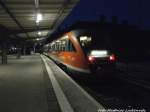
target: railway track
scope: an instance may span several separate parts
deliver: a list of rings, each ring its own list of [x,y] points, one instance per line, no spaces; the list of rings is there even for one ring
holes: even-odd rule
[[[114,76],[110,73],[103,73],[91,74],[91,76],[85,76],[68,73],[67,70],[62,67],[62,69],[64,69],[70,77],[74,80],[85,90],[92,96],[100,103],[106,108],[111,109],[123,109],[127,110],[132,109],[142,110],[143,109],[147,111],[145,112],[149,112],[150,110],[150,106],[149,102],[150,98],[150,89],[148,88],[146,88],[142,85],[141,87],[141,83],[137,82],[135,81],[137,80],[132,80],[129,78],[122,77],[122,75],[120,75],[120,72],[117,72],[113,73],[115,77],[111,77]],[[97,77],[98,75],[106,76],[108,77]]]
[[[99,102],[105,106],[106,108],[115,109],[136,109],[140,110],[141,109],[150,110],[150,103],[149,105],[150,94],[149,90],[146,89],[136,85],[133,83],[129,83],[129,81],[125,80],[120,79],[122,78],[116,77],[107,78],[109,77],[102,78],[92,77],[80,77],[73,75],[69,75],[79,84],[90,94]]]

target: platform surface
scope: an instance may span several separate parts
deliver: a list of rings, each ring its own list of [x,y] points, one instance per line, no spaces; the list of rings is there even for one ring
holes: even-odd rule
[[[0,64],[0,112],[95,112],[99,110],[100,109],[104,109],[104,107],[100,104],[93,98],[84,90],[67,74],[61,69],[51,60],[45,56],[44,55],[34,54],[36,55],[24,56],[23,56],[19,59],[16,58],[16,56],[8,56],[8,64],[4,65]]]
[[[47,78],[44,74],[44,70],[43,66],[42,61],[39,55],[33,55],[31,56],[22,56],[21,59],[16,59],[16,56],[8,56],[8,64],[6,65],[0,65],[0,112],[46,112],[50,111],[55,112],[59,112],[59,107],[57,104],[56,98],[53,92],[50,82],[44,80],[47,80]],[[51,104],[48,103],[52,102],[51,103]]]

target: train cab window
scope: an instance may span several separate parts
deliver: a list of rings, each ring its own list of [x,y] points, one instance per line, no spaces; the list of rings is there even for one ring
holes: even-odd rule
[[[88,31],[78,36],[78,40],[85,54],[89,54],[92,50],[106,49],[108,49],[106,50],[111,49],[110,38],[109,34],[108,34],[105,32],[101,32],[98,30],[93,29],[90,33],[90,31]]]
[[[92,41],[92,38],[89,36],[80,36],[79,39],[80,43],[82,47],[85,51],[88,50],[91,45]]]
[[[92,38],[87,36],[81,36],[80,38],[80,42],[82,46],[89,46],[87,45],[91,44]]]

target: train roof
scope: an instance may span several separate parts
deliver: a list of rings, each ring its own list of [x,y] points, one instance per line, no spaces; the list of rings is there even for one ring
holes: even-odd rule
[[[76,32],[83,30],[85,31],[88,30],[86,31],[92,30],[96,30],[94,29],[101,31],[110,32],[108,31],[115,32],[123,32],[121,31],[126,32],[139,32],[139,30],[136,26],[125,24],[120,24],[106,23],[96,22],[80,21],[74,24],[69,27],[66,28],[62,30],[58,29],[57,31],[50,35],[50,36],[47,41],[48,42],[52,41],[58,38],[62,35],[66,33],[71,31]]]

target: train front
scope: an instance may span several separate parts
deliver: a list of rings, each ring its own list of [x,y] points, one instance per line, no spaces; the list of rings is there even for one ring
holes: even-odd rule
[[[86,58],[87,58],[88,63],[92,73],[99,72],[113,72],[115,69],[116,56],[115,55],[112,51],[111,47],[113,47],[109,44],[111,40],[109,36],[108,37],[108,32],[102,31],[100,31],[96,29],[92,30],[91,29],[89,30],[84,30],[78,37],[78,39],[82,48]]]

